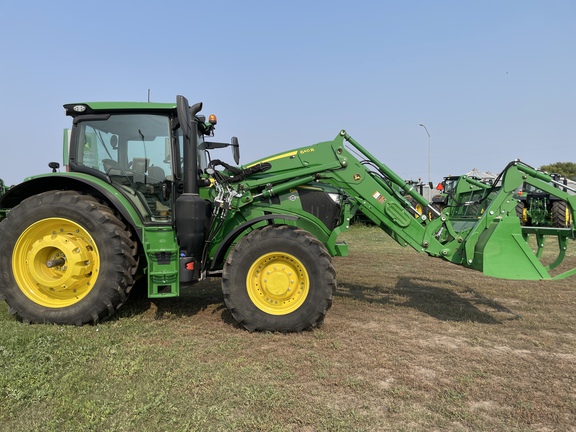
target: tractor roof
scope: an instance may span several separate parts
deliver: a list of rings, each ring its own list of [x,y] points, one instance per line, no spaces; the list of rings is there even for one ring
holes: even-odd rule
[[[140,102],[83,102],[81,103],[77,103],[65,104],[64,107],[67,115],[74,117],[81,114],[112,112],[120,112],[124,111],[128,112],[141,111],[153,111],[157,112],[162,111],[171,111],[176,109],[176,103],[162,103]]]

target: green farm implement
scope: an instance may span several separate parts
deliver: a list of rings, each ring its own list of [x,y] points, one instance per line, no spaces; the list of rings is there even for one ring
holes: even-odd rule
[[[10,312],[26,322],[73,324],[96,323],[110,316],[126,301],[137,278],[146,278],[149,298],[179,297],[180,290],[209,277],[221,277],[225,302],[235,319],[248,330],[291,332],[319,326],[331,305],[337,279],[331,257],[348,255],[347,245],[337,240],[355,214],[361,214],[404,246],[495,277],[526,280],[563,278],[576,273],[565,252],[576,234],[572,223],[559,227],[523,226],[516,212],[515,192],[523,183],[532,185],[561,201],[571,222],[576,206],[574,191],[556,187],[554,178],[517,160],[509,164],[492,185],[462,175],[455,184],[451,205],[440,211],[430,208],[426,199],[343,130],[332,140],[296,148],[240,166],[238,139],[226,143],[212,141],[217,118],[200,115],[202,104],[191,105],[180,95],[175,103],[81,103],[64,105],[73,125],[64,135],[64,170],[58,173],[59,163],[50,163],[53,172],[28,178],[10,189],[0,198],[0,214],[5,216],[0,225],[0,297],[8,303]],[[215,149],[231,147],[233,163],[210,158]],[[554,238],[559,251],[552,260],[543,250],[546,238]],[[422,209],[435,213],[431,218]]]

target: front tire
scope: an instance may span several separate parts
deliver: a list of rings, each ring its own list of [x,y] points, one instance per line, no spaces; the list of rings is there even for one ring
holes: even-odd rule
[[[336,274],[329,254],[323,244],[306,231],[291,226],[269,226],[253,231],[242,239],[229,254],[223,270],[222,287],[226,304],[232,315],[240,324],[250,331],[300,332],[320,325],[332,303],[332,297],[336,287]]]
[[[6,218],[0,225],[0,244],[3,250],[0,260],[0,298],[6,300],[11,314],[15,315],[25,322],[82,325],[88,323],[95,324],[113,314],[125,301],[134,282],[133,278],[137,265],[135,258],[136,248],[127,229],[108,207],[98,202],[95,198],[72,191],[50,191],[30,197],[11,210]]]

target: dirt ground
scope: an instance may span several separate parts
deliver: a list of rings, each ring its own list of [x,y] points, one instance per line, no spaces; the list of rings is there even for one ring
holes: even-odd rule
[[[576,430],[576,289],[573,277],[559,281],[512,281],[496,279],[398,246],[385,235],[374,229],[355,230],[350,240],[350,257],[335,259],[340,287],[323,331],[337,334],[340,344],[351,347],[341,362],[355,365],[352,375],[369,385],[363,400],[371,409],[386,411],[390,417],[401,417],[404,425],[409,426],[411,422],[436,428],[449,428],[543,430]]]

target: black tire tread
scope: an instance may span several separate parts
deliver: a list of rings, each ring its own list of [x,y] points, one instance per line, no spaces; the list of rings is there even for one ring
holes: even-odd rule
[[[552,216],[552,221],[553,227],[558,228],[567,228],[571,226],[571,222],[570,218],[567,218],[567,211],[568,207],[566,201],[557,200],[559,201],[553,201],[551,210]]]
[[[9,304],[9,313],[18,317],[21,321],[29,323],[48,323],[77,325],[96,324],[112,316],[116,310],[124,304],[134,283],[134,275],[137,269],[136,242],[132,239],[131,232],[110,208],[93,197],[74,191],[49,191],[31,197],[23,201],[9,212],[7,218],[0,223],[0,243],[5,247],[13,248],[15,241],[25,228],[19,220],[33,220],[35,212],[42,212],[43,216],[37,220],[49,217],[48,213],[52,211],[57,218],[63,207],[73,208],[82,215],[94,221],[101,236],[105,236],[106,240],[99,243],[99,250],[106,248],[106,260],[101,259],[101,273],[95,286],[88,296],[72,306],[56,309],[47,308],[33,302],[22,294],[13,277],[10,263],[12,254],[1,261],[0,282],[0,299],[4,299]]]
[[[291,226],[274,226],[270,225],[252,232],[243,238],[230,253],[225,264],[222,280],[222,287],[226,304],[234,319],[249,331],[277,331],[285,333],[290,332],[300,332],[320,326],[332,304],[332,297],[336,287],[336,273],[330,255],[323,244],[307,231]],[[311,289],[322,289],[322,298],[318,305],[311,305],[313,311],[309,313],[301,320],[289,324],[264,322],[258,318],[258,314],[253,314],[241,308],[234,299],[238,290],[246,289],[235,285],[234,280],[236,271],[244,275],[247,270],[243,258],[249,250],[260,247],[269,241],[286,241],[299,244],[316,256],[316,265],[318,265],[323,279],[320,287],[311,287]]]

